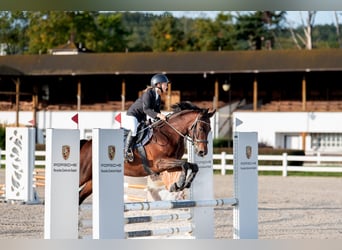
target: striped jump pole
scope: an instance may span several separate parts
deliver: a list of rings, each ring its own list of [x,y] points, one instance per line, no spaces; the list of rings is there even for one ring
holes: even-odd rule
[[[225,199],[207,200],[196,200],[198,201],[190,200],[164,201],[144,202],[140,202],[128,203],[124,204],[124,211],[140,211],[145,210],[143,211],[156,210],[165,210],[174,209],[189,208],[212,207],[216,207],[228,205],[236,205],[237,203],[237,199],[233,198],[223,198]]]

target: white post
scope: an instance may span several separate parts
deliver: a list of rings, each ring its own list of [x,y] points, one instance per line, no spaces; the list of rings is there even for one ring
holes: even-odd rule
[[[256,132],[234,132],[234,189],[235,197],[238,201],[238,203],[234,208],[234,239],[258,239],[258,159],[258,140]]]
[[[6,130],[6,175],[5,179],[6,185],[6,200],[13,200],[22,201],[28,203],[34,203],[39,202],[33,186],[33,177],[35,154],[35,132],[34,128],[29,128],[7,127]]]
[[[221,175],[225,175],[226,173],[226,152],[222,151],[224,152],[221,152]]]
[[[45,192],[44,239],[78,239],[78,200],[79,196],[78,192],[79,182],[79,166],[80,144],[80,134],[79,130],[63,129],[47,129],[46,134],[46,155]]]
[[[191,143],[188,143],[188,148],[189,162],[195,162],[198,164],[199,170],[192,184],[190,191],[190,196],[191,200],[213,200],[213,144],[212,133],[209,133],[208,138],[208,154],[204,157],[197,156],[195,153],[195,150]],[[193,223],[194,227],[193,230],[193,234],[196,239],[214,239],[214,207],[199,207],[197,208],[192,208]]]
[[[283,160],[282,165],[283,167],[282,176],[285,177],[287,176],[287,168],[288,164],[287,157],[288,154],[287,153],[283,153]]]
[[[124,183],[123,138],[123,129],[93,129],[93,143],[92,147],[93,165],[93,239],[124,239],[125,235],[124,230]]]
[[[319,152],[317,152],[317,164],[320,165],[321,163],[321,153]]]

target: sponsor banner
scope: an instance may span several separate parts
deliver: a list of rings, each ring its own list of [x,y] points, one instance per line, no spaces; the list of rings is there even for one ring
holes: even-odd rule
[[[258,190],[257,186],[258,172],[258,136],[256,132],[234,132],[234,143],[233,147],[234,155],[234,188],[235,196],[238,200],[238,205],[234,207],[234,238],[245,239],[254,239],[258,238]]]
[[[124,213],[123,209],[124,203],[124,185],[122,185],[124,176],[124,166],[123,153],[124,149],[123,142],[123,129],[93,129],[93,145],[92,149],[93,163],[93,239],[124,239]],[[122,227],[122,231],[115,230]]]
[[[208,135],[208,141],[207,148],[208,152],[206,156],[202,157],[196,154],[196,148],[191,144],[193,143],[188,142],[188,146],[189,162],[197,163],[199,170],[192,184],[190,191],[190,200],[211,200],[214,198],[213,195],[213,146],[212,131]],[[194,230],[193,235],[196,235],[196,239],[214,238],[214,207],[202,207],[200,208],[192,209],[192,216],[195,221],[196,219],[196,228],[192,229]]]
[[[44,236],[47,239],[78,239],[78,197],[79,175],[80,136],[79,130],[67,129],[47,129],[46,138],[46,162],[45,185],[45,201]]]

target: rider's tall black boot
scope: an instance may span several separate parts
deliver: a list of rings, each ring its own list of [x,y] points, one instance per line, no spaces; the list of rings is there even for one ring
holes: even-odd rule
[[[136,136],[132,136],[132,132],[130,131],[127,136],[124,154],[125,160],[129,162],[133,162],[134,160],[134,155],[132,149],[133,146],[135,142]]]

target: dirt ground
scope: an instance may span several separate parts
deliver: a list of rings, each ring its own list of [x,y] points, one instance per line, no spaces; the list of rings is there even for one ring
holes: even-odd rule
[[[326,177],[292,177],[270,176],[259,176],[258,190],[259,210],[259,239],[342,239],[342,178]],[[43,239],[44,235],[44,204],[34,205],[12,204],[4,202],[0,202],[0,239]],[[231,207],[222,207],[214,210],[215,218],[215,239],[232,239],[233,213]],[[214,185],[215,198],[231,197],[233,192],[233,184],[231,175],[222,176],[220,175],[214,175]],[[0,169],[0,183],[5,183],[4,171]],[[41,199],[44,199],[44,189],[39,187],[38,192]]]

